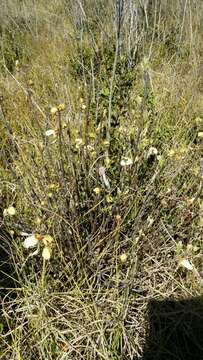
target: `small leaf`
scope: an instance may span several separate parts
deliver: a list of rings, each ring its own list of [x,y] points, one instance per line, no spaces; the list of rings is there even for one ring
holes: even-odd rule
[[[101,95],[105,97],[108,97],[109,95],[109,88],[105,87],[101,90]]]

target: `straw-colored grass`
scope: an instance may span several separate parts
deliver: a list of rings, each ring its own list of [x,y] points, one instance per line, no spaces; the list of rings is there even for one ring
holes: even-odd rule
[[[150,299],[184,299],[202,294],[202,228],[203,224],[202,181],[203,94],[202,89],[202,34],[203,2],[157,1],[141,6],[141,2],[126,1],[123,10],[119,0],[121,19],[114,1],[79,1],[10,1],[2,1],[0,19],[0,42],[1,46],[0,75],[0,198],[1,223],[0,236],[2,252],[2,274],[0,322],[0,359],[86,359],[138,359],[142,357],[147,329],[147,306]],[[36,248],[25,249],[23,245],[26,236],[22,233],[35,234],[38,240],[38,254],[32,255]],[[42,257],[44,246],[50,253],[50,261]],[[47,233],[54,240],[48,245],[44,239]],[[183,260],[188,260],[190,269],[184,266]],[[12,205],[16,211],[9,210]]]

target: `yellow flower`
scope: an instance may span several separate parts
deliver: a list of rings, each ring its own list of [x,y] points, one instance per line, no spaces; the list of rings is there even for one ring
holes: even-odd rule
[[[69,125],[65,122],[61,122],[63,123],[61,124],[63,129],[64,129]]]
[[[102,189],[99,187],[97,187],[93,189],[94,193],[97,195],[99,195],[101,193]]]
[[[6,209],[4,209],[3,214],[3,216],[14,216],[16,213],[16,209],[12,206],[11,206]]]
[[[45,246],[42,252],[42,256],[44,259],[45,260],[50,260],[51,256],[51,249],[49,247]]]
[[[49,184],[49,186],[48,187],[51,192],[57,191],[60,187],[60,183],[56,183],[58,182]]]
[[[199,132],[198,133],[198,137],[201,139],[203,139],[203,131]]]
[[[9,216],[14,216],[16,214],[16,210],[13,206],[9,206],[11,207],[8,207],[7,212]]]
[[[31,87],[34,83],[32,79],[29,79],[28,83]]]
[[[65,105],[66,104],[62,103],[58,105],[58,111],[62,111],[65,110]]]
[[[124,253],[120,255],[120,260],[122,263],[126,262],[127,258],[127,257],[126,253]]]
[[[54,240],[53,237],[47,234],[47,235],[44,236],[42,242],[43,240],[44,245],[46,246],[53,243]]]
[[[52,115],[54,115],[58,112],[58,108],[56,107],[52,107],[50,111]]]
[[[112,203],[113,201],[113,197],[111,195],[107,195],[106,198],[107,203]]]
[[[58,189],[59,185],[59,183],[52,183],[50,184],[49,185],[49,189],[52,190]]]
[[[171,158],[172,157],[176,154],[176,151],[173,149],[172,149],[170,150],[169,150],[168,154]]]

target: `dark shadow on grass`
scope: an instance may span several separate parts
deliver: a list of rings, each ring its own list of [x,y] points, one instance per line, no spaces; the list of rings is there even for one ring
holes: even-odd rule
[[[2,302],[4,297],[9,294],[9,289],[14,288],[15,288],[15,281],[16,275],[13,263],[11,254],[12,252],[10,244],[11,243],[11,239],[6,231],[3,227],[0,226],[0,319],[2,315]]]
[[[165,300],[167,301],[150,301],[148,306],[149,326],[144,353],[143,360],[203,360],[203,296],[195,298],[181,301]]]
[[[10,247],[8,233],[6,239],[5,232],[3,234],[3,231],[0,227],[0,288],[3,292],[4,288],[10,287],[14,287],[14,279],[13,281],[12,277],[14,274],[14,268],[12,263],[11,254],[11,249]]]

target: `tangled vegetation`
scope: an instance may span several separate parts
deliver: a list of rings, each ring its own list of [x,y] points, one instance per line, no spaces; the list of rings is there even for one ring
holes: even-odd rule
[[[202,51],[203,31],[203,1],[161,0],[150,1],[122,0],[38,0],[3,0],[1,4],[0,21],[0,222],[1,271],[0,292],[0,359],[56,359],[113,360],[142,359],[148,328],[147,308],[149,300],[181,299],[202,296],[203,272],[202,252],[203,208],[202,188],[203,176],[202,144],[203,132],[203,55]]]

